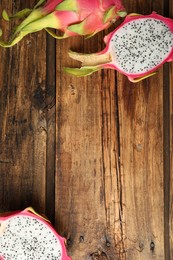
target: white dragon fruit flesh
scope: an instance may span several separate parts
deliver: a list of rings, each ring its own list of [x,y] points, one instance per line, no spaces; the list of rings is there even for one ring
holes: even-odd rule
[[[23,211],[17,212],[0,217],[0,260],[49,260],[70,260],[71,258],[67,256],[66,250],[64,242],[65,242],[64,238],[60,237],[53,228],[49,221],[36,213],[32,208],[28,208]]]
[[[44,29],[52,36],[58,39],[62,39],[68,37],[80,35],[91,36],[108,27],[120,17],[123,17],[127,14],[121,0],[90,0],[86,1],[82,0],[40,0],[33,9],[26,8],[23,10],[12,16],[9,16],[5,10],[4,10],[2,15],[5,20],[10,21],[11,19],[15,19],[19,18],[24,20],[20,24],[14,28],[13,33],[10,39],[6,44],[1,38],[0,42],[0,46],[5,47],[10,47],[14,45],[20,41],[24,37],[28,34],[39,31]],[[59,35],[55,33],[52,29],[57,29],[60,33]]]
[[[166,18],[153,12],[152,14],[148,15],[131,14],[126,17],[123,23],[107,36],[104,39],[106,47],[103,51],[93,54],[81,54],[70,51],[69,53],[70,57],[83,63],[81,68],[65,68],[65,71],[76,76],[85,76],[104,68],[111,68],[116,70],[127,76],[131,82],[137,82],[156,73],[156,71],[163,63],[173,61],[173,20],[169,18]]]

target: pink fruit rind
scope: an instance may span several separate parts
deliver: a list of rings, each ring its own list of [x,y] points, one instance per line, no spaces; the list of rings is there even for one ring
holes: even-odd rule
[[[64,0],[48,0],[44,5],[42,8],[43,12],[48,13],[53,12],[58,4],[62,2]]]
[[[26,209],[22,211],[16,211],[12,213],[8,213],[4,215],[6,216],[0,216],[0,219],[2,222],[8,219],[12,218],[16,216],[27,216],[38,219],[39,220],[45,224],[47,226],[48,226],[58,239],[61,245],[62,253],[62,260],[70,260],[72,259],[68,256],[67,256],[65,244],[66,242],[65,238],[61,237],[55,230],[49,221],[44,217],[38,214],[34,214],[27,209]],[[0,260],[5,260],[3,256],[0,256]]]
[[[76,2],[76,4],[78,7],[78,11],[83,12],[85,16],[90,14],[93,10],[100,10],[103,12],[112,6],[116,6],[116,9],[121,11],[125,10],[125,7],[123,5],[121,0],[94,0],[90,1],[82,0],[73,0],[71,1]],[[55,10],[55,9],[59,4],[63,2],[63,0],[48,0],[43,6],[43,10],[47,13],[49,13]]]
[[[63,11],[55,11],[53,12],[57,19],[57,28],[65,31],[68,25],[74,23],[78,21],[78,17],[76,13],[75,12]]]
[[[116,5],[117,10],[125,10],[124,6],[122,5],[122,1],[120,0],[102,0],[102,6],[103,10],[107,10],[106,9],[110,7],[108,6],[112,6]]]

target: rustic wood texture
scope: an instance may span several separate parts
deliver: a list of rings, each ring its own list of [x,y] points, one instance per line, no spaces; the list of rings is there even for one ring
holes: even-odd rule
[[[0,49],[1,62],[0,67],[0,212],[21,209],[28,206],[32,206],[39,212],[45,213],[53,223],[59,233],[67,239],[67,249],[73,260],[149,260],[153,259],[164,260],[173,260],[173,203],[173,154],[172,150],[173,140],[173,63],[164,65],[156,75],[137,84],[130,83],[126,77],[112,70],[106,70],[98,72],[86,78],[75,78],[63,73],[63,66],[78,65],[68,57],[66,50],[70,49],[86,53],[99,51],[104,48],[103,37],[109,29],[87,40],[78,37],[61,41],[56,41],[43,32],[29,35],[16,46],[10,49]],[[173,3],[167,0],[151,1],[123,0],[128,12],[135,12],[147,14],[154,10],[161,14],[173,18]],[[0,5],[0,12],[4,7],[10,12],[14,12],[28,6],[32,7],[36,1],[27,1],[23,2],[3,1]],[[1,27],[6,28],[6,34],[10,29],[5,22],[0,22]]]
[[[18,45],[10,49],[4,49],[0,48],[1,65],[0,72],[0,158],[0,199],[1,211],[22,209],[29,205],[37,208],[41,211],[45,210],[46,165],[47,137],[47,123],[44,110],[45,106],[46,80],[46,47],[45,34],[41,33],[39,34],[31,35],[25,39]],[[10,14],[24,8],[24,3],[13,5],[3,1],[1,9],[6,8]],[[25,1],[27,6],[33,6],[34,1]],[[7,22],[2,27],[10,29]]]
[[[70,45],[73,49],[82,49],[89,52],[91,43],[94,47],[96,40],[99,44],[103,35],[99,35],[89,41],[78,40],[77,45],[75,41],[66,41],[61,44],[58,49],[57,56],[60,57],[57,73],[57,156],[56,196],[58,208],[56,210],[56,215],[57,223],[62,223],[59,230],[61,233],[65,230],[68,237],[69,247],[74,259],[94,259],[108,257],[115,259],[120,255],[121,248],[119,244],[122,236],[121,224],[119,222],[120,207],[119,203],[120,199],[120,188],[118,166],[118,127],[117,122],[115,78],[114,72],[109,71],[101,72],[92,76],[87,78],[77,79],[73,77],[69,77],[61,72],[61,66],[65,65],[66,59],[65,49],[69,49]]]

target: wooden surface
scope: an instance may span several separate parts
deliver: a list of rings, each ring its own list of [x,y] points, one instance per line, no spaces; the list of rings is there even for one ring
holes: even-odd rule
[[[63,66],[76,65],[66,56],[69,48],[83,52],[91,52],[100,51],[104,46],[102,38],[109,31],[104,31],[90,39],[73,38],[69,40],[57,41],[47,36],[45,32],[29,35],[16,46],[10,49],[0,49],[1,62],[0,67],[0,212],[22,209],[28,206],[32,206],[39,212],[45,213],[55,226],[58,232],[67,239],[68,252],[74,260],[152,260],[173,260],[173,147],[173,64],[167,64],[159,70],[158,74],[138,84],[130,83],[125,76],[110,70],[101,71],[86,78],[79,78],[71,77],[63,72]],[[124,3],[128,11],[148,14],[154,10],[161,14],[173,18],[173,3],[167,0],[149,1],[126,0]],[[25,7],[32,7],[36,1],[1,1],[0,10],[4,8],[13,13]],[[7,32],[11,29],[1,19],[1,25]]]

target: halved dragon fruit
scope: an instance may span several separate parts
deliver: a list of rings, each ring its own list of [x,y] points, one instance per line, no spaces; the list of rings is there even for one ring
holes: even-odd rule
[[[49,221],[45,218],[39,215],[31,208],[28,208],[23,211],[17,212],[10,214],[5,215],[7,216],[0,217],[0,260],[48,260],[70,260],[71,258],[67,256],[66,250],[64,242],[65,242],[64,238],[60,237],[53,228]]]
[[[173,60],[173,20],[169,18],[166,18],[153,12],[152,14],[148,15],[131,14],[127,16],[123,23],[107,36],[104,39],[106,47],[103,51],[93,54],[80,54],[73,52],[69,52],[70,57],[83,63],[81,69],[75,68],[65,68],[65,71],[76,76],[85,76],[104,68],[111,68],[119,71],[128,77],[130,81],[137,82],[156,73],[155,71],[165,62],[169,62]]]
[[[4,9],[3,14],[3,18],[8,21],[11,19],[25,18],[15,29],[13,34],[11,38],[7,44],[0,39],[0,46],[6,47],[10,47],[14,45],[20,41],[23,37],[30,33],[36,32],[44,29],[50,34],[54,37],[60,39],[78,35],[84,35],[91,36],[104,29],[110,26],[112,22],[116,21],[120,16],[123,17],[127,14],[121,0],[91,0],[87,1],[83,0],[40,0],[37,4],[32,10],[27,8],[10,17]],[[61,31],[61,35],[56,35],[52,29],[57,29]]]

